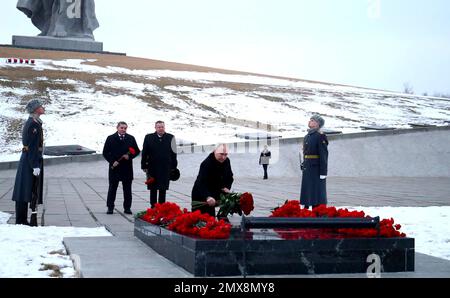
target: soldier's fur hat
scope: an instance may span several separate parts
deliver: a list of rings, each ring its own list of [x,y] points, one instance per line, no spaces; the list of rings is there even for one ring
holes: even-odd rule
[[[325,121],[321,116],[316,114],[317,115],[313,115],[310,119],[311,119],[317,122],[318,123],[320,128],[322,128],[324,125]]]
[[[31,114],[32,113],[37,109],[40,107],[42,107],[42,105],[41,101],[37,99],[32,99],[34,100],[31,100],[27,103],[26,108],[27,112]]]

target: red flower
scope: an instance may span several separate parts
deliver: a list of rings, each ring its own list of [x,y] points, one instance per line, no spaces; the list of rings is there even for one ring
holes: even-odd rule
[[[125,154],[129,156],[131,155],[135,155],[136,154],[136,150],[132,147],[130,147],[128,148],[128,152]],[[122,156],[116,161],[118,162],[122,161],[125,157],[126,156]],[[110,168],[114,169],[115,167],[113,166]]]
[[[139,218],[150,223],[166,227],[170,230],[184,235],[198,237],[206,239],[224,239],[229,238],[231,231],[231,225],[222,220],[217,221],[216,218],[207,214],[203,214],[199,211],[192,212],[188,212],[185,207],[182,211],[178,204],[167,202],[162,204],[157,203],[154,208],[149,208],[146,212],[140,213]]]
[[[190,212],[177,216],[174,221],[168,227],[168,229],[185,235],[192,236],[197,236],[201,238],[210,239],[225,239],[229,237],[231,230],[231,225],[222,220],[218,221],[211,215],[202,213],[198,210],[194,212]]]
[[[300,203],[296,200],[291,200],[293,201],[286,201],[284,205],[280,207],[275,208],[272,212],[272,216],[271,214],[270,217],[317,217],[310,210],[306,209],[301,209]]]
[[[379,226],[379,235],[377,229],[373,228],[363,229],[286,229],[283,230],[279,229],[276,230],[283,239],[320,239],[335,238],[350,237],[355,238],[360,237],[364,238],[377,237],[383,237],[387,238],[394,237],[405,237],[406,235],[400,232],[401,224],[394,225],[394,218],[381,220]],[[363,211],[350,211],[347,209],[337,209],[334,207],[328,207],[325,205],[318,206],[311,211],[305,209],[301,209],[299,201],[286,201],[284,205],[273,210],[271,217],[339,217],[343,218],[348,217],[363,218],[367,217]]]
[[[133,155],[137,154],[136,153],[135,149],[133,147],[129,147],[129,151],[128,154]]]
[[[150,185],[154,183],[155,181],[156,180],[152,177],[149,177],[145,182],[146,185]]]
[[[141,219],[150,223],[157,225],[166,226],[174,221],[177,216],[178,216],[184,213],[176,203],[166,202],[162,204],[158,203],[155,204],[154,208],[148,208],[145,214],[141,216]]]
[[[254,208],[254,203],[253,199],[252,194],[251,194],[247,192],[241,195],[239,200],[239,204],[242,211],[245,215],[249,215]]]
[[[254,204],[252,195],[247,192],[245,193],[228,193],[220,195],[219,206],[219,210],[216,216],[220,218],[222,217],[226,217],[235,213],[242,215],[243,211],[245,215],[249,215],[254,208]]]

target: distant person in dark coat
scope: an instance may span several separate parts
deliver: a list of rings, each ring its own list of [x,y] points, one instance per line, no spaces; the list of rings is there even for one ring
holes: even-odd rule
[[[15,202],[16,216],[16,224],[29,225],[28,219],[28,203],[32,203],[32,197],[37,195],[37,204],[42,204],[43,184],[43,146],[44,140],[42,124],[40,117],[46,111],[39,100],[31,100],[26,104],[26,109],[30,116],[23,126],[22,137],[22,142],[23,146],[20,160],[17,171],[12,198]]]
[[[264,144],[264,148],[260,155],[259,162],[259,164],[263,166],[264,174],[263,179],[268,179],[268,175],[267,170],[271,156],[271,152],[268,150],[268,146]]]
[[[203,213],[207,213],[215,217],[215,207],[220,199],[220,193],[229,193],[234,179],[230,161],[228,157],[228,149],[225,144],[221,144],[201,163],[198,175],[192,190],[192,201],[205,202],[208,204],[197,208],[193,207],[192,211],[200,210]]]
[[[324,124],[324,120],[320,115],[315,115],[311,117],[308,125],[309,127],[307,135],[304,137],[303,146],[303,161],[301,165],[302,171],[302,178],[300,202],[305,208],[314,207],[324,204],[327,204],[326,185],[328,154],[328,140],[326,135],[320,130]]]
[[[169,188],[171,172],[175,170],[178,164],[177,159],[177,150],[175,136],[165,131],[165,124],[162,120],[155,123],[155,132],[145,136],[142,152],[142,156],[141,167],[147,175],[147,179],[151,177],[155,179],[153,183],[147,186],[150,191],[150,202],[152,209],[156,203],[164,203],[166,200],[166,192]],[[159,192],[159,199],[158,196],[158,190]]]
[[[133,172],[133,167],[132,160],[139,155],[140,151],[134,137],[126,133],[128,126],[126,122],[121,121],[117,125],[117,132],[107,137],[103,150],[103,155],[109,164],[109,186],[107,198],[107,214],[113,214],[115,200],[118,186],[120,181],[122,182],[124,197],[123,207],[126,214],[132,214],[131,208],[132,202],[132,180],[134,179]]]

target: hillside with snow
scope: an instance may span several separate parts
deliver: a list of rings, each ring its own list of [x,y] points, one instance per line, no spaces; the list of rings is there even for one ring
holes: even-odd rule
[[[445,125],[450,121],[450,100],[446,99],[403,94],[355,87],[203,68],[184,65],[175,67],[173,63],[119,56],[107,59],[105,55],[89,54],[68,58],[69,54],[51,56],[48,51],[45,56],[40,51],[19,52],[37,60],[35,65],[6,63],[11,51],[0,48],[0,123],[7,131],[0,136],[0,161],[17,160],[21,147],[21,127],[27,116],[23,109],[29,99],[38,98],[45,102],[47,114],[43,116],[46,146],[77,144],[100,151],[107,136],[115,131],[115,124],[119,121],[126,121],[129,125],[128,133],[134,135],[141,146],[145,134],[153,131],[154,121],[165,120],[167,132],[174,133],[177,139],[200,144],[210,144],[222,141],[243,141],[235,134],[251,132],[269,132],[284,137],[296,137],[305,135],[307,121],[312,114],[318,113],[324,116],[327,129],[349,132],[362,131],[361,126],[373,125],[408,128],[410,123]]]

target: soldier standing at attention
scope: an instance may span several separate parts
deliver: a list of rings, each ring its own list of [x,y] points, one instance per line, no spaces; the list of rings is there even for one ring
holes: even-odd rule
[[[40,101],[36,99],[27,102],[26,109],[29,114],[29,119],[25,122],[22,133],[22,141],[23,145],[22,152],[16,175],[12,199],[15,203],[16,215],[16,224],[27,225],[31,225],[28,221],[28,204],[34,199],[34,204],[42,204],[43,184],[43,141],[44,143],[43,135],[42,122],[40,116],[46,112]]]
[[[309,129],[307,134],[304,138],[303,145],[303,161],[301,165],[302,173],[301,193],[300,198],[300,204],[304,206],[307,210],[311,205],[313,208],[319,205],[327,204],[326,185],[328,154],[328,140],[325,134],[320,130],[324,125],[324,120],[320,115],[315,115],[310,118],[308,125]]]

